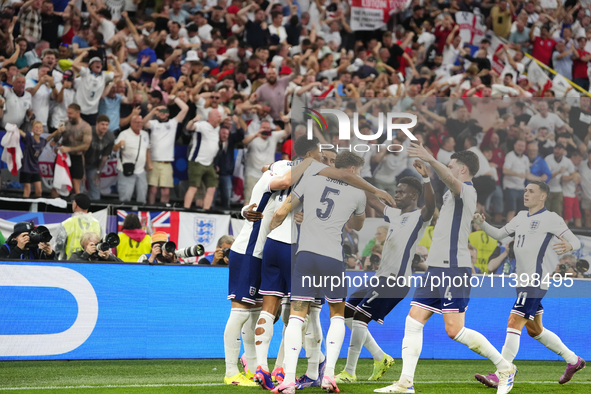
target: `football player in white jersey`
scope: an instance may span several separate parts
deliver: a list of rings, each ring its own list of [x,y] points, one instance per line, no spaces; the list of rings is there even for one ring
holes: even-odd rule
[[[274,191],[290,188],[292,180],[297,181],[314,160],[308,159],[296,167],[286,166],[276,166],[275,171],[266,171],[254,187],[249,204],[249,208],[256,208],[257,212],[263,214],[261,220],[253,222],[247,220],[232,246],[229,257],[229,282],[228,299],[232,301],[231,311],[224,334],[224,340],[226,367],[225,383],[230,385],[257,386],[251,379],[255,374],[248,370],[246,375],[238,372],[237,361],[240,349],[240,339],[241,329],[245,349],[246,365],[256,366],[255,335],[254,331],[259,314],[262,298],[259,293],[259,289],[261,278],[261,261],[263,249],[269,229],[269,225],[272,215],[267,206]]]
[[[311,303],[322,296],[329,302],[331,321],[327,336],[327,356],[325,372],[320,386],[329,392],[339,392],[334,376],[334,369],[345,334],[344,312],[347,289],[344,279],[345,272],[342,243],[342,230],[347,221],[352,228],[360,230],[364,224],[366,198],[363,192],[342,181],[321,176],[314,176],[303,180],[298,184],[283,206],[291,206],[288,212],[282,207],[275,213],[270,227],[274,228],[281,224],[289,212],[303,203],[304,217],[299,235],[297,256],[292,275],[291,302],[290,317],[284,340],[285,364],[285,379],[272,392],[285,393],[296,393],[295,376],[298,358],[302,344],[302,328]],[[337,169],[344,169],[353,174],[359,175],[364,163],[363,159],[351,152],[344,151],[337,156],[335,164]],[[340,283],[334,283],[335,277]]]
[[[406,296],[410,288],[412,272],[412,262],[417,246],[430,222],[436,207],[434,192],[425,166],[419,159],[412,163],[423,178],[423,185],[416,177],[404,177],[398,183],[395,196],[396,208],[390,208],[368,193],[366,195],[368,203],[377,212],[383,212],[385,221],[390,224],[383,250],[380,265],[375,275],[379,280],[378,286],[364,286],[355,291],[346,301],[345,321],[352,331],[345,369],[336,378],[337,383],[348,383],[357,381],[355,372],[358,359],[363,346],[369,350],[374,359],[374,371],[368,380],[379,380],[394,362],[393,358],[382,351],[369,332],[368,325],[372,319],[383,325],[383,320]],[[417,202],[424,189],[425,195],[425,205],[420,211],[417,207]]]
[[[228,299],[232,300],[231,312],[227,322],[224,334],[224,340],[226,371],[224,383],[232,385],[249,386],[258,386],[255,382],[251,381],[249,376],[239,372],[237,362],[240,350],[240,337],[243,326],[245,326],[243,338],[247,363],[251,365],[256,364],[256,352],[254,342],[254,329],[260,310],[256,303],[261,301],[258,293],[260,282],[261,259],[254,257],[255,249],[262,250],[263,238],[259,237],[260,230],[265,218],[256,222],[246,221],[238,236],[232,246],[229,257],[229,278]],[[249,205],[256,206],[257,212],[263,212],[270,198],[273,191],[288,188],[291,184],[291,175],[289,171],[281,176],[276,176],[272,171],[266,171],[253,189]]]
[[[549,186],[545,182],[533,181],[525,187],[524,204],[528,209],[520,212],[506,225],[501,230],[486,223],[483,214],[475,214],[474,220],[488,235],[499,241],[507,237],[514,237],[514,250],[516,262],[517,285],[522,287],[516,287],[517,299],[511,311],[508,322],[506,340],[502,350],[503,357],[512,363],[519,349],[521,332],[525,326],[529,335],[566,360],[567,366],[565,373],[559,379],[559,384],[564,384],[571,380],[574,374],[585,367],[585,361],[565,346],[557,335],[543,327],[542,321],[543,309],[541,302],[547,291],[555,268],[548,257],[548,246],[555,236],[558,240],[552,248],[559,255],[581,248],[581,243],[569,229],[561,216],[545,209],[545,201],[550,192]],[[496,374],[481,375],[477,374],[475,378],[488,387],[498,387],[498,378]],[[527,280],[522,277],[525,273]]]
[[[432,244],[425,264],[429,267],[416,289],[409,314],[406,320],[402,351],[403,366],[400,379],[389,386],[373,391],[383,393],[415,393],[413,380],[416,367],[422,348],[423,327],[434,313],[443,314],[446,332],[449,337],[492,361],[499,372],[499,394],[504,394],[510,391],[516,370],[515,366],[501,355],[482,334],[464,327],[465,313],[468,305],[470,292],[471,260],[468,248],[468,238],[471,228],[471,223],[477,204],[477,194],[471,181],[479,169],[479,160],[476,154],[470,151],[454,152],[447,167],[438,161],[421,145],[411,143],[408,152],[410,157],[417,157],[430,165],[449,189],[445,194],[437,223],[434,230]],[[453,286],[454,278],[460,278],[461,286]]]
[[[255,373],[255,381],[265,389],[274,389],[272,376],[268,370],[267,359],[268,349],[273,333],[273,323],[283,297],[289,296],[291,288],[291,264],[295,237],[292,230],[292,217],[291,213],[283,223],[268,234],[264,247],[261,274],[260,292],[263,296],[262,310],[256,326],[255,340],[258,366]],[[306,136],[302,136],[294,144],[295,151],[298,156],[305,159],[301,165],[297,166],[298,170],[305,169],[302,179],[307,179],[317,174],[338,179],[348,180],[352,186],[363,189],[379,201],[378,195],[387,197],[393,203],[392,198],[384,192],[377,189],[362,179],[344,170],[340,170],[321,164],[322,156],[319,149],[319,140],[315,137],[309,141]],[[280,207],[285,199],[291,192],[293,185],[290,189],[278,191],[273,194],[262,216],[271,218],[273,213]],[[319,365],[323,360],[318,360],[322,355],[319,344],[316,350],[317,354],[310,357],[308,372],[319,374]],[[294,162],[281,161],[273,164],[269,167],[272,171],[279,171]],[[319,316],[315,314],[310,326],[319,326]],[[320,378],[312,375],[311,384]],[[275,373],[280,381],[283,371]],[[294,184],[299,179],[299,175],[294,175]],[[307,353],[313,349],[306,349]]]

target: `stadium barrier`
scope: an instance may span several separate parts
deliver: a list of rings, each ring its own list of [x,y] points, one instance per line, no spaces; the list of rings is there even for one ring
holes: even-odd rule
[[[219,267],[177,266],[158,266],[139,264],[103,264],[55,262],[22,262],[0,261],[0,296],[3,301],[0,307],[0,360],[93,359],[210,358],[224,358],[223,334],[230,307],[227,299],[228,269]],[[576,354],[590,354],[591,343],[585,340],[591,320],[591,300],[583,297],[591,295],[591,281],[575,279],[571,287],[552,288],[544,302],[545,326],[559,335]],[[465,325],[484,334],[500,350],[505,340],[506,322],[515,298],[515,289],[501,283],[501,277],[486,277],[481,287],[472,288],[472,298]],[[465,347],[447,338],[441,318],[435,318],[426,325],[421,357],[431,359],[472,359],[478,356]],[[371,322],[372,334],[385,351],[399,359],[405,319],[411,299],[406,299],[388,316],[383,327]],[[544,349],[534,340],[523,334],[519,358],[534,360],[559,360],[558,356]],[[270,349],[270,357],[276,356],[280,340],[281,324],[279,320]],[[329,323],[328,309],[324,306],[321,317],[325,338]],[[364,272],[347,272],[350,278],[364,276]],[[342,346],[340,357],[347,357],[347,346]],[[365,348],[361,357],[370,357]],[[347,332],[344,344],[350,340]]]

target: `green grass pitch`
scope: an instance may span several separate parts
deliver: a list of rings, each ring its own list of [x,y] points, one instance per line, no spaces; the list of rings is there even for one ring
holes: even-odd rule
[[[260,393],[260,388],[245,388],[221,385],[224,374],[224,360],[202,360],[118,360],[68,361],[24,361],[0,363],[0,392],[59,394],[84,393],[147,393],[205,393],[209,394],[234,393]],[[485,388],[473,379],[474,374],[492,372],[493,367],[489,361],[459,360],[420,360],[415,379],[416,393],[435,394],[459,394],[470,393],[495,394],[495,390]],[[566,367],[564,362],[517,361],[519,372],[512,392],[517,394],[550,393],[578,394],[591,393],[591,367],[578,372],[570,383],[563,385],[556,383]],[[372,393],[374,389],[387,385],[399,376],[401,368],[400,360],[387,372],[380,382],[366,382],[372,370],[372,360],[360,359],[356,376],[361,383],[340,385],[341,393]],[[337,365],[337,373],[344,368],[345,360],[341,359]],[[318,387],[304,390],[308,393],[322,393]],[[300,359],[299,374],[304,372],[305,360]],[[273,365],[272,359],[268,365]]]

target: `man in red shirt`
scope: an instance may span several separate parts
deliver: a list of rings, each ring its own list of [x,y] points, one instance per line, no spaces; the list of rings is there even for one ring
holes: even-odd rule
[[[533,43],[532,55],[534,58],[547,65],[549,65],[554,47],[557,43],[551,38],[548,25],[544,25],[540,22],[536,22],[530,29],[530,39]],[[534,31],[536,26],[540,26],[540,37],[534,37]]]
[[[588,67],[587,63],[591,60],[591,54],[583,49],[586,45],[586,37],[578,37],[578,49],[575,50],[572,55],[573,61],[573,82],[578,85],[586,91],[590,90],[589,89],[590,83],[588,73]]]

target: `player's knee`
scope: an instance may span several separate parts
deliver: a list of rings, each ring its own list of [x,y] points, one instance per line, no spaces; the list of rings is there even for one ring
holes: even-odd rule
[[[446,325],[445,328],[446,332],[450,339],[455,339],[462,329],[463,328],[462,326],[450,325]]]
[[[527,332],[529,336],[533,338],[537,337],[542,334],[543,330],[543,327],[534,326],[532,327],[526,325]]]

